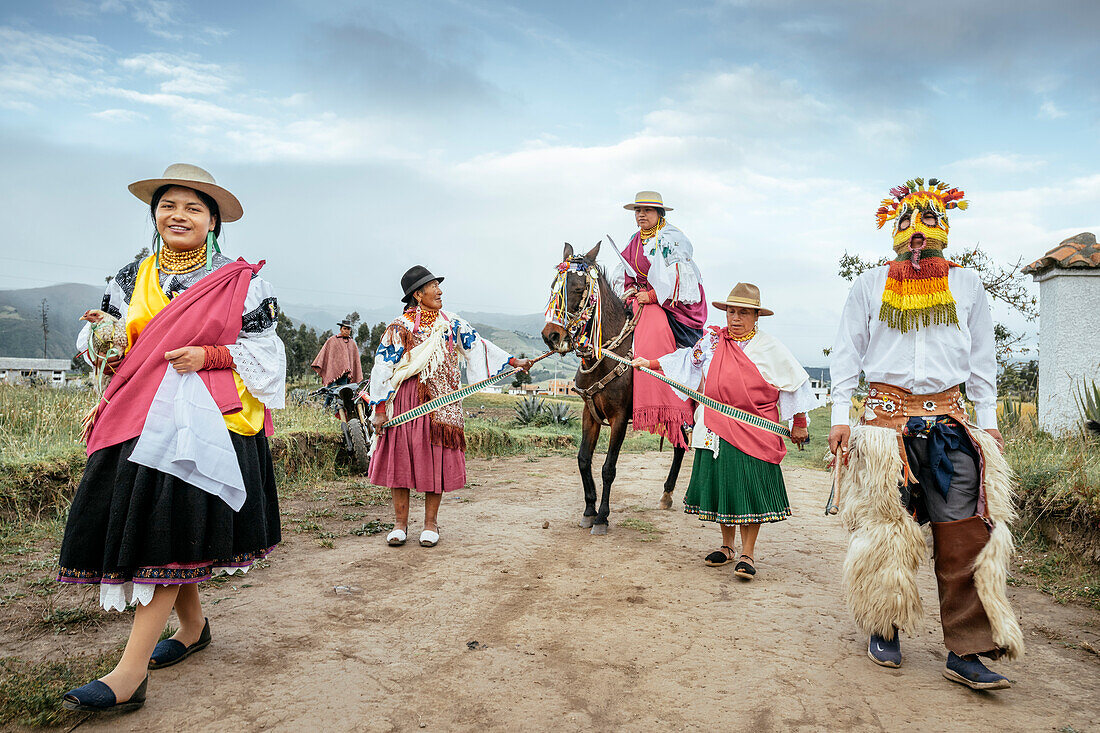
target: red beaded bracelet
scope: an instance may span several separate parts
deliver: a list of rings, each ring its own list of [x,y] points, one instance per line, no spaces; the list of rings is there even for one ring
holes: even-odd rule
[[[234,367],[234,363],[233,358],[227,347],[223,345],[217,346],[203,346],[204,356],[204,362],[202,368],[207,370],[220,369],[229,369]]]
[[[807,416],[803,413],[798,413],[793,418],[793,427],[807,427],[808,423]]]

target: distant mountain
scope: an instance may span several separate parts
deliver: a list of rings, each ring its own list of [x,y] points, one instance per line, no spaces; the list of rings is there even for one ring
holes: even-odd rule
[[[41,300],[47,300],[49,329],[46,358],[70,358],[75,352],[75,338],[84,323],[78,320],[86,309],[98,307],[102,297],[102,289],[93,286],[69,283],[40,288],[0,291],[0,356],[19,357],[42,357]],[[540,335],[544,320],[542,314],[516,315],[476,312],[461,312],[486,338],[511,353],[533,357],[546,351]],[[329,306],[306,305],[283,302],[281,307],[296,324],[304,323],[320,332],[335,329],[336,324],[346,315]],[[579,362],[575,356],[550,357],[542,362],[533,370],[532,377],[537,382],[557,376],[571,378]],[[361,321],[367,323],[387,323],[397,315],[397,308],[360,311]]]
[[[79,318],[87,309],[100,307],[103,289],[89,285],[68,283],[38,288],[0,291],[0,356],[43,358],[42,300],[48,305],[47,317],[48,327],[45,358],[70,358],[76,353],[75,340],[83,324]]]

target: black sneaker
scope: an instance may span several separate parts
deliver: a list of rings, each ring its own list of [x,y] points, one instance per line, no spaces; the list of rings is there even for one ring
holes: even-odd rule
[[[972,658],[961,657],[950,651],[943,674],[946,679],[963,685],[975,690],[988,690],[1009,688],[1013,684],[1009,679],[986,668],[976,655],[972,655]]]
[[[900,646],[900,638],[895,628],[894,638],[889,640],[876,634],[872,634],[869,639],[867,656],[875,663],[881,666],[892,668],[897,668],[901,667],[902,657]]]

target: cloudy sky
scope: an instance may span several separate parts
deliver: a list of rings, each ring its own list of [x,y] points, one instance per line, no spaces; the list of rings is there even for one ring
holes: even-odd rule
[[[423,2],[116,0],[28,0],[0,5],[0,214],[7,230],[0,256],[0,289],[68,282],[100,283],[148,241],[153,231],[145,210],[124,188],[130,181],[157,176],[171,162],[203,165],[242,199],[246,215],[224,231],[226,253],[269,261],[264,273],[287,304],[331,305],[335,311],[396,306],[401,272],[417,262],[444,276],[448,309],[524,313],[542,311],[563,241],[585,250],[609,233],[622,247],[633,231],[632,215],[621,207],[640,189],[657,189],[675,209],[669,218],[692,239],[709,296],[719,299],[739,280],[756,282],[777,314],[768,325],[808,364],[821,364],[847,290],[835,264],[845,250],[871,256],[889,253],[889,234],[875,230],[873,213],[889,188],[914,176],[939,177],[966,190],[972,208],[952,215],[952,249],[980,244],[998,261],[1033,260],[1066,236],[1100,229],[1100,4],[1092,1],[863,3],[834,0],[721,0],[693,3],[511,3],[482,0],[428,0]]]

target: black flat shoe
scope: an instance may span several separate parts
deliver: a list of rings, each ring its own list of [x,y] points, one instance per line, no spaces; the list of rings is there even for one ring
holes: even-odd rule
[[[114,693],[108,685],[99,680],[95,680],[83,686],[69,691],[63,696],[62,707],[68,710],[87,712],[130,712],[143,706],[146,698],[148,675],[126,702],[117,703]]]
[[[205,623],[198,641],[191,645],[187,646],[175,639],[166,639],[158,642],[151,655],[148,668],[154,670],[169,667],[182,661],[192,654],[205,648],[212,641],[208,619],[204,619]]]
[[[704,559],[706,566],[723,566],[733,561],[733,548],[723,545],[720,549],[708,554]],[[728,554],[722,550],[729,550]]]
[[[742,554],[739,559],[739,561],[735,566],[734,571],[734,575],[743,579],[752,580],[756,573],[756,569],[752,563],[752,557]],[[750,563],[740,559],[740,558],[744,558],[750,561]]]

